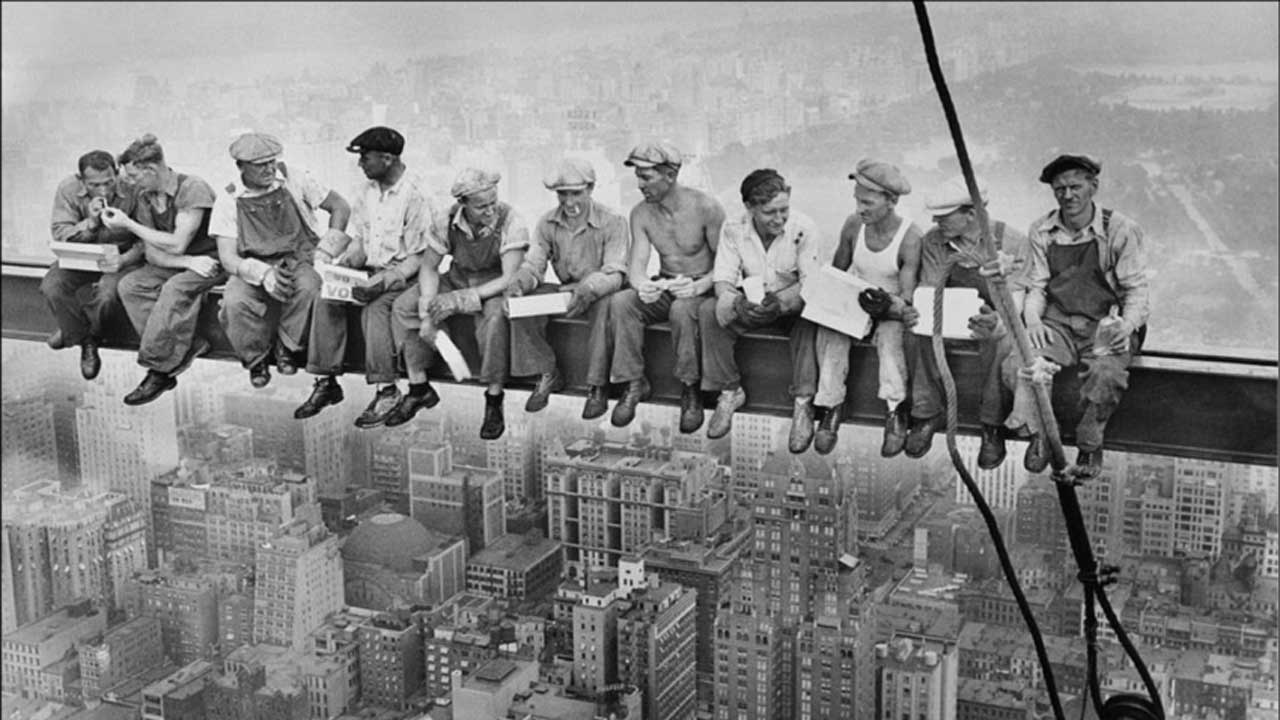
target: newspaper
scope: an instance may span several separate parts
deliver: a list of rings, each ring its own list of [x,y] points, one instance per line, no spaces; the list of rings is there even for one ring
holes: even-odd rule
[[[859,277],[830,265],[826,265],[807,276],[801,290],[801,296],[806,303],[800,315],[804,318],[857,339],[865,339],[874,330],[874,321],[859,304],[858,296],[864,289],[876,287]]]
[[[369,276],[366,271],[359,270],[321,262],[316,262],[315,267],[322,280],[321,297],[325,299],[346,302],[359,305],[364,305],[352,297],[351,291],[353,287],[365,285]]]

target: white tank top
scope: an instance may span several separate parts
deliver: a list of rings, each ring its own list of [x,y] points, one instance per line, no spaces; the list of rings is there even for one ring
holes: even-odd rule
[[[911,223],[905,216],[888,246],[879,251],[872,251],[867,247],[865,235],[866,225],[861,226],[855,242],[851,265],[851,270],[861,278],[892,294],[897,294],[901,292],[899,276],[899,247]]]

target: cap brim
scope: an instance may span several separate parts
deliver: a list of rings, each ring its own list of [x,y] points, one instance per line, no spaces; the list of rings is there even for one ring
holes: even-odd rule
[[[662,163],[656,163],[641,159],[633,158],[629,158],[624,162],[624,166],[628,166],[642,168],[652,168]]]
[[[562,190],[581,190],[586,189],[589,185],[589,183],[570,184],[548,184],[544,183],[544,185],[547,189],[555,191]]]

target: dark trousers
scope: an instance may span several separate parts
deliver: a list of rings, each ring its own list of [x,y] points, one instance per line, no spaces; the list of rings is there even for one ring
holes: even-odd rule
[[[105,273],[71,270],[60,268],[55,263],[46,273],[41,283],[40,289],[62,334],[64,345],[78,345],[91,338],[102,338],[103,330],[113,313],[124,312],[118,288],[121,278],[138,267],[126,268],[116,273]]]
[[[705,391],[720,391],[741,386],[741,375],[735,357],[736,341],[745,332],[767,326],[767,323],[754,323],[738,317],[727,326],[721,326],[715,316],[716,298],[704,298],[699,310],[699,326],[702,354],[702,369],[701,388]],[[817,326],[795,314],[778,317],[776,324],[789,329],[792,380],[789,390],[792,397],[811,397],[816,393],[817,377],[817,361],[815,346]]]
[[[498,295],[483,301],[481,312],[472,315],[476,339],[481,357],[481,367],[478,379],[485,383],[504,383],[510,375],[511,328],[504,309],[504,296]],[[434,360],[435,348],[420,338],[419,331],[421,324],[417,309],[420,293],[419,286],[414,282],[396,301],[394,311],[396,333],[403,345],[406,367],[428,369]],[[438,294],[466,288],[461,278],[451,272],[439,277]],[[454,339],[463,331],[462,316],[454,316],[445,320],[443,329]],[[477,278],[475,284],[480,284],[485,279]]]
[[[193,271],[159,267],[147,264],[121,278],[118,285],[119,295],[130,320],[140,337],[138,364],[149,369],[168,374],[183,364],[190,352],[197,330],[197,322],[206,292],[227,280],[227,274],[220,271],[212,277],[204,277]]]
[[[398,378],[397,358],[399,349],[393,335],[393,307],[399,297],[404,295],[403,288],[393,286],[360,309],[361,324],[364,340],[366,381],[370,384],[393,384]],[[310,333],[307,344],[307,372],[316,375],[342,375],[348,332],[347,323],[349,303],[324,299],[317,296],[312,306]]]
[[[545,334],[550,316],[534,316],[530,317],[510,319],[511,337],[511,376],[521,377],[550,373],[556,368],[557,360]],[[612,353],[613,336],[609,329],[610,313],[610,295],[598,299],[589,306],[585,314],[589,329],[587,348],[588,359],[587,384],[593,386],[602,386],[608,384],[609,364]],[[528,294],[543,294],[560,292],[560,285],[544,283]]]
[[[251,285],[238,277],[231,277],[224,292],[219,319],[235,352],[245,367],[252,367],[266,359],[277,341],[289,352],[296,352],[306,346],[313,302],[318,298],[322,282],[317,272],[309,265],[299,265],[293,279],[294,291],[288,299],[282,302],[272,297],[261,287]]]
[[[669,321],[675,354],[673,375],[684,384],[698,384],[701,374],[698,323],[700,305],[708,297],[676,298],[666,291],[653,303],[642,303],[635,288],[626,288],[610,296],[610,312],[614,326],[614,348],[611,371],[611,382],[618,383],[639,380],[644,374],[644,338],[646,325],[663,321]]]
[[[980,384],[979,421],[990,426],[1003,424],[1012,406],[1012,391],[1005,386],[1001,375],[1004,362],[1013,350],[1012,338],[1008,334],[996,340],[977,340]],[[945,411],[945,393],[940,373],[934,357],[931,336],[910,333],[907,339],[907,347],[912,375],[910,384],[911,400],[911,416],[918,419],[930,418]]]

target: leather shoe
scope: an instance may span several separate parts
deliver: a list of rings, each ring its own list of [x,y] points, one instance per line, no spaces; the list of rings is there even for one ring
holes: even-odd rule
[[[1079,449],[1076,460],[1076,465],[1072,474],[1078,477],[1097,477],[1101,472],[1103,460],[1103,451],[1100,449],[1090,450]]]
[[[421,409],[429,409],[438,404],[440,399],[438,394],[434,388],[428,385],[426,393],[416,396],[411,393],[404,395],[386,416],[383,424],[388,427],[394,427],[409,422]]]
[[[271,377],[268,363],[265,359],[249,368],[249,372],[251,385],[255,388],[261,388],[266,386],[270,381]]]
[[[357,418],[354,423],[357,428],[366,429],[382,425],[389,414],[399,403],[402,397],[398,387],[393,384],[378,390],[373,399],[366,408]]]
[[[561,391],[565,388],[566,382],[557,367],[552,372],[543,374],[539,377],[536,387],[527,400],[525,407],[525,412],[537,412],[545,408],[549,402],[549,398],[552,393]]]
[[[788,442],[788,448],[791,453],[799,454],[805,452],[811,444],[814,434],[814,409],[812,396],[802,398],[796,398]]]
[[[83,378],[87,380],[92,380],[97,377],[101,369],[101,361],[96,342],[86,339],[81,345],[81,349],[80,368]]]
[[[838,430],[840,425],[843,403],[827,409],[818,423],[814,438],[814,448],[819,454],[826,455],[832,452],[838,440]]]
[[[326,376],[316,379],[311,396],[293,412],[294,419],[305,419],[314,416],[326,407],[341,402],[344,398],[342,388],[333,376]]]
[[[279,346],[276,352],[276,365],[280,374],[286,376],[295,375],[298,371],[298,365],[292,353],[282,346]]]
[[[1048,466],[1050,453],[1047,441],[1042,433],[1032,434],[1028,441],[1028,447],[1024,456],[1024,467],[1028,472],[1035,473],[1043,472]]]
[[[485,393],[485,407],[483,420],[480,430],[480,437],[485,440],[493,440],[498,438],[505,432],[505,425],[503,407],[504,393],[492,395]]]
[[[882,457],[889,458],[896,456],[904,450],[908,430],[909,416],[907,410],[906,403],[900,403],[897,407],[887,412],[885,422],[884,433],[880,452]]]
[[[981,434],[981,444],[977,462],[979,469],[988,470],[998,467],[1004,460],[1007,453],[1002,426],[983,424]]]
[[[944,426],[945,420],[943,413],[938,413],[930,417],[921,419],[915,418],[908,432],[904,446],[905,453],[908,457],[916,459],[924,457],[932,447],[933,436],[937,430]]]
[[[712,439],[719,439],[728,434],[731,428],[733,415],[745,402],[746,398],[744,389],[740,387],[730,390],[724,390],[720,392],[717,403],[707,430],[707,438]]]
[[[680,406],[679,432],[686,434],[693,433],[699,429],[703,423],[705,416],[701,392],[697,383],[683,385]]]
[[[598,385],[593,385],[588,388],[587,397],[582,410],[582,419],[589,420],[600,417],[608,410],[608,399],[605,387]]]
[[[61,330],[55,330],[46,340],[46,344],[52,349],[56,350],[68,347]]]
[[[123,400],[126,405],[135,406],[151,402],[164,392],[173,388],[177,385],[177,379],[171,376],[154,370],[148,370],[147,375],[138,387],[125,396]]]
[[[631,381],[624,395],[615,406],[611,416],[611,424],[616,427],[625,427],[634,419],[637,404],[650,396],[651,386],[647,379],[643,378]]]

